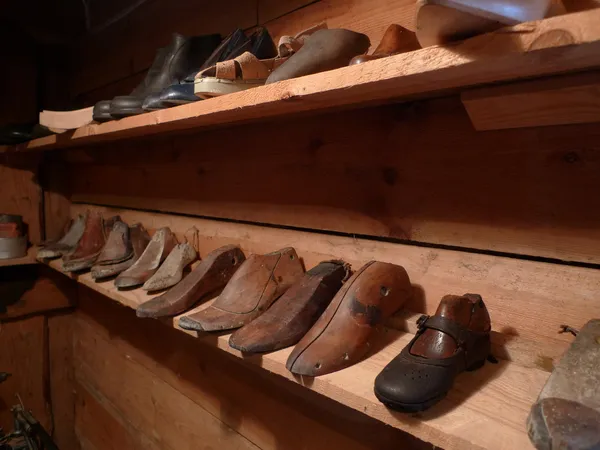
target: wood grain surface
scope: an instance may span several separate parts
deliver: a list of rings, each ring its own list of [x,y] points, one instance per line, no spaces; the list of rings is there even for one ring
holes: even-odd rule
[[[63,154],[71,174],[72,201],[128,207],[374,236],[592,263],[600,263],[600,200],[587,194],[597,188],[599,128],[593,124],[483,132],[476,132],[458,97],[398,106],[389,106],[295,120],[292,128],[282,121],[271,127],[244,126],[234,133],[227,129],[195,135],[114,144],[109,148],[73,150]],[[273,135],[273,129],[285,129],[285,137]]]
[[[461,99],[477,131],[483,131],[527,127],[576,124],[577,123],[596,123],[600,121],[600,72],[593,72],[555,77],[548,79],[515,83],[499,86],[478,88],[462,92]]]
[[[94,351],[109,358],[105,364],[97,356],[83,354],[75,369],[83,380],[85,407],[92,408],[87,417],[98,411],[99,423],[87,421],[77,426],[83,434],[99,448],[118,448],[118,442],[132,442],[134,448],[172,448],[173,435],[193,432],[184,427],[189,420],[197,421],[208,415],[221,422],[219,426],[223,437],[217,442],[211,432],[201,441],[189,441],[183,448],[196,448],[200,445],[215,448],[239,448],[245,444],[234,436],[244,435],[260,449],[317,449],[346,448],[350,450],[380,449],[391,450],[415,440],[392,428],[387,427],[359,413],[354,412],[320,396],[313,398],[304,394],[301,387],[265,373],[256,373],[246,364],[154,320],[136,320],[134,313],[83,287],[80,292],[82,308],[77,315],[75,340],[82,342],[81,347],[93,346]],[[157,387],[145,392],[137,384],[138,375],[125,387],[132,404],[125,406],[123,401],[110,401],[112,389],[99,378],[108,363],[113,363],[113,372],[123,371],[127,377],[134,367],[142,381],[149,379],[162,390],[174,389],[166,406],[158,402]],[[152,412],[159,408],[169,408],[170,403],[184,405],[191,418],[181,418],[176,412],[178,427],[165,426],[157,431],[140,427],[139,412],[131,410],[137,405],[145,404],[147,397],[158,403],[148,406]],[[105,423],[116,427],[116,437],[103,428]],[[415,450],[429,448],[425,445],[415,446]]]
[[[374,398],[373,381],[378,372],[409,342],[413,335],[389,331],[379,333],[373,352],[367,359],[347,369],[317,378],[305,377],[294,377],[285,367],[291,348],[266,355],[244,356],[244,361],[256,364],[269,372],[273,372],[394,427],[407,431],[419,438],[446,449],[516,448],[523,449],[532,448],[523,425],[530,407],[549,374],[540,368],[527,368],[515,363],[501,362],[495,365],[488,364],[481,370],[461,375],[449,396],[436,407],[419,417],[412,417],[390,412]],[[97,347],[103,343],[96,338],[94,351],[86,350],[81,353],[92,367],[84,371],[86,380],[102,375],[103,386],[112,375],[102,368],[99,357],[93,355],[99,352],[108,353]],[[229,335],[195,334],[204,343],[239,357],[243,355],[228,345]],[[96,288],[118,302],[131,306],[139,304],[136,291],[118,292],[109,286],[98,284]],[[126,408],[128,417],[143,414],[135,404]],[[127,339],[114,332],[112,336],[113,343],[106,346],[114,351],[116,344],[114,340]],[[136,387],[128,385],[125,397],[133,399]],[[143,322],[128,329],[137,330],[148,322]],[[164,350],[173,357],[174,346]],[[81,345],[87,346],[88,339],[80,338]],[[501,314],[492,312],[492,322]],[[111,365],[120,367],[123,362],[115,361]],[[500,441],[495,438],[499,432],[504,438]],[[102,305],[99,297],[93,304]],[[484,295],[489,306],[491,297]],[[136,380],[142,375],[136,371]],[[115,315],[111,314],[111,320],[115,320]],[[421,280],[426,289],[427,284]],[[110,394],[114,399],[116,394]]]

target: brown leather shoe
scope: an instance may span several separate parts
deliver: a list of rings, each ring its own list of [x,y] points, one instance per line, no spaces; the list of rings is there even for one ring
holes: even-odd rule
[[[189,316],[182,317],[179,323],[182,328],[200,331],[207,331],[226,330],[238,328],[248,323],[260,315],[293,284],[301,278],[304,273],[302,264],[293,248],[285,248],[278,251],[264,255],[251,255],[242,265],[234,275],[221,294],[212,305],[205,309]]]
[[[142,288],[147,291],[157,291],[167,289],[175,285],[181,281],[183,277],[183,269],[196,260],[197,254],[195,250],[188,242],[176,245],[172,252],[168,256],[164,262],[153,276],[145,282]]]
[[[105,244],[106,240],[105,227],[109,223],[111,225],[116,221],[121,219],[117,216],[104,221],[100,213],[96,212],[89,212],[86,217],[85,230],[77,245],[75,250],[71,253],[63,256],[63,270],[70,272],[79,271],[91,268]]]
[[[109,265],[122,262],[132,257],[133,253],[129,232],[129,228],[127,224],[119,220],[114,223],[107,240],[101,252],[95,262],[96,265]]]
[[[129,227],[129,239],[131,243],[132,251],[132,255],[130,258],[118,263],[107,265],[94,265],[91,270],[91,276],[96,281],[117,275],[126,270],[130,267],[140,258],[150,241],[150,236],[141,224],[137,223]]]
[[[152,276],[177,244],[176,238],[169,228],[164,227],[157,230],[150,242],[141,256],[130,268],[120,274],[115,281],[115,285],[119,288],[128,288],[141,285]]]
[[[61,239],[56,242],[49,244],[38,250],[37,257],[39,259],[54,259],[70,253],[74,251],[84,232],[85,228],[87,213],[86,216],[79,215],[73,222],[65,235]]]
[[[350,274],[350,267],[342,261],[325,261],[310,270],[296,283],[289,288],[265,313],[232,334],[229,341],[230,346],[243,352],[248,353],[270,352],[296,344],[308,331],[321,315]]]
[[[409,52],[420,49],[421,47],[416,37],[415,33],[397,24],[392,24],[387,29],[380,43],[371,55],[360,55],[355,57],[350,61],[349,65],[360,64],[369,61],[397,54]]]
[[[368,352],[374,328],[402,307],[412,294],[412,288],[408,275],[403,267],[388,263],[372,261],[364,266],[348,280],[315,324],[296,346],[288,358],[286,366],[292,373],[310,376],[318,376],[337,371],[359,362]]]
[[[229,245],[213,250],[189,275],[167,292],[144,303],[137,308],[136,313],[138,317],[161,317],[172,316],[182,313],[191,308],[208,294],[225,286],[244,261],[245,257],[239,246]]]
[[[370,43],[369,38],[363,34],[344,29],[325,29],[317,31],[306,39],[304,46],[279,67],[273,71],[266,81],[267,84],[335,69],[346,66],[354,56],[364,54],[369,49]]]
[[[434,316],[423,316],[418,320],[419,329],[415,337],[400,354],[389,363],[377,377],[375,381],[375,393],[378,399],[387,406],[398,411],[409,412],[423,411],[441,400],[452,387],[455,377],[465,370],[474,370],[484,365],[490,351],[490,317],[481,296],[474,294],[466,294],[462,296],[448,295],[443,297]]]

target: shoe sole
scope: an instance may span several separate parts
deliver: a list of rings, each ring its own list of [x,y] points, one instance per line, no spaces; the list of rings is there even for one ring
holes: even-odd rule
[[[139,108],[129,109],[124,108],[122,109],[118,109],[112,110],[111,108],[110,115],[112,119],[118,119],[136,115],[142,114],[146,112],[143,108]]]
[[[263,86],[266,80],[225,80],[214,77],[204,77],[195,80],[194,85],[194,92],[196,96],[202,99],[208,99],[210,98],[239,92],[256,87]]]
[[[393,400],[381,395],[375,388],[374,393],[378,400],[386,406],[396,411],[407,413],[415,413],[424,411],[428,409],[437,403],[444,398],[448,394],[446,392],[438,396],[420,403],[404,403]]]

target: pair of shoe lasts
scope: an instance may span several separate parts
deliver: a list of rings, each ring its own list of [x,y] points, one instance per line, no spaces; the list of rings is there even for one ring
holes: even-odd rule
[[[37,258],[43,260],[53,259],[63,257],[63,270],[70,272],[76,272],[88,269],[99,262],[105,263],[111,258],[116,262],[126,261],[129,257],[130,249],[125,249],[125,255],[119,255],[114,252],[109,252],[113,247],[114,238],[111,230],[122,225],[126,226],[117,215],[105,221],[99,213],[86,211],[85,215],[79,215],[71,224],[70,228],[61,239],[56,242],[49,244],[38,250]]]
[[[98,212],[88,212],[82,218],[78,217],[67,234],[51,249],[57,254],[62,254],[63,265],[63,270],[69,272],[77,272],[89,269],[93,266],[105,245],[109,233],[114,223],[120,221],[120,216],[115,216],[105,220]],[[77,243],[70,249],[68,249],[69,239],[79,236]],[[60,242],[67,243],[67,246],[61,246]],[[83,232],[81,232],[81,220],[83,223]],[[42,256],[47,253],[42,251]]]
[[[293,248],[288,248],[264,255],[252,255],[247,259],[239,247],[233,245],[229,245],[214,250],[180,283],[162,295],[154,298],[138,307],[137,312],[138,317],[160,317],[173,316],[189,310],[210,293],[225,287],[217,299],[206,309],[196,314],[181,319],[181,325],[185,328],[208,331],[224,330],[238,328],[256,318],[264,311],[294,283],[304,275],[304,269]]]
[[[131,241],[134,250],[134,256],[130,259],[131,263],[120,272],[115,281],[115,285],[120,289],[136,287],[142,285],[143,290],[152,291],[158,291],[172,287],[182,280],[184,268],[196,260],[197,254],[194,248],[188,243],[178,244],[175,236],[169,228],[161,228],[157,230],[151,240],[140,224],[138,229],[133,229]],[[121,248],[121,253],[127,246],[125,236],[126,226],[113,229],[111,236],[115,236],[115,248]],[[100,275],[107,276],[114,275],[107,272],[100,262],[91,275],[96,274],[96,279]],[[116,261],[119,270],[123,267],[121,262]],[[109,267],[115,269],[114,265]]]
[[[294,374],[308,376],[320,376],[352,366],[364,358],[370,350],[376,328],[400,308],[411,297],[412,287],[406,271],[401,266],[372,260],[350,277],[350,267],[342,261],[324,261],[309,271],[293,285],[263,314],[231,335],[229,342],[231,346],[245,353],[268,352],[295,345],[286,363],[287,368]],[[180,320],[183,327],[185,317]]]
[[[335,69],[350,65],[358,64],[400,53],[409,52],[421,48],[416,37],[415,33],[393,23],[388,28],[378,46],[370,56],[365,54],[370,45],[369,39],[366,35],[343,29],[324,29],[316,31],[306,39],[306,43],[286,61],[272,72],[267,79],[265,85],[280,81]]]

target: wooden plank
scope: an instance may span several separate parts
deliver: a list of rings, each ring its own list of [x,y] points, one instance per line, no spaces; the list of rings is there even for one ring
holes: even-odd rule
[[[83,288],[81,292],[81,307],[78,319],[81,336],[94,335],[98,339],[106,340],[114,352],[125,354],[133,361],[139,364],[220,419],[224,423],[263,449],[327,449],[334,448],[391,450],[412,440],[398,430],[383,425],[367,417],[345,408],[338,408],[335,415],[331,415],[331,401],[320,396],[316,401],[307,402],[305,389],[286,381],[281,387],[273,385],[274,377],[256,373],[219,351],[186,336],[156,321],[139,321],[131,311],[109,301],[91,290]],[[355,428],[360,422],[360,430]]]
[[[106,402],[100,403],[95,397],[98,393],[91,394],[83,384],[76,384],[76,402],[75,427],[78,438],[81,443],[81,449],[118,450],[128,449],[133,450],[157,450],[161,448],[154,438],[148,437],[146,430],[132,430],[122,425],[120,421],[112,415]]]
[[[175,449],[196,449],[200,443],[206,447],[257,450],[257,446],[227,426],[223,426],[219,419],[211,414],[173,387],[156,377],[149,371],[132,360],[125,354],[114,352],[111,344],[92,335],[82,333],[82,329],[78,327],[77,338],[74,343],[75,367],[75,375],[78,383],[104,397],[133,431],[139,432],[153,438],[158,448]]]
[[[45,391],[45,385],[47,372],[45,366],[46,332],[45,317],[39,316],[14,322],[2,324],[0,330],[0,339],[2,343],[2,350],[0,354],[0,371],[8,372],[13,375],[0,385],[0,424],[6,431],[12,430],[13,422],[10,407],[19,403],[15,394],[19,394],[26,408],[32,411],[35,418],[49,431],[51,424],[50,412]]]
[[[261,25],[297,10],[307,6],[320,0],[258,0],[258,24]]]
[[[523,345],[530,357],[535,355],[535,368],[507,362],[486,366],[485,370],[463,375],[449,397],[437,407],[418,419],[392,413],[376,401],[372,391],[373,377],[411,340],[411,335],[389,331],[380,335],[381,345],[376,346],[378,351],[360,364],[340,372],[309,380],[296,379],[284,368],[290,349],[256,357],[244,357],[245,361],[254,363],[269,371],[285,377],[348,406],[433,444],[447,449],[490,448],[531,448],[523,424],[531,406],[552,367],[552,359],[560,356],[571,340],[567,336],[557,334],[557,328],[564,322],[578,328],[590,317],[600,315],[600,306],[594,296],[600,286],[600,272],[596,270],[476,254],[403,245],[303,232],[121,210],[105,210],[106,214],[119,213],[125,221],[140,221],[151,229],[161,226],[169,226],[180,235],[195,225],[201,231],[199,242],[201,256],[221,245],[238,243],[246,253],[262,253],[284,246],[294,246],[308,269],[324,259],[342,258],[356,267],[371,259],[400,264],[407,269],[415,290],[415,296],[405,309],[433,313],[442,295],[449,293],[477,292],[483,296],[490,311],[495,336],[503,335],[507,343],[514,343],[513,352],[521,344],[538,344],[534,347]],[[111,283],[94,283],[88,275],[80,275],[78,281],[127,306],[135,307],[149,297],[136,291],[118,292]],[[219,336],[202,334],[200,340],[234,355],[243,356],[228,346],[228,335]],[[502,441],[495,439],[500,433]]]
[[[79,450],[79,442],[75,433],[76,411],[75,395],[76,391],[73,376],[73,314],[68,314],[48,316],[48,345],[51,405],[53,417],[53,439],[59,448],[67,450]]]
[[[451,293],[477,292],[483,296],[493,318],[493,330],[505,336],[502,345],[516,353],[526,348],[533,365],[547,370],[547,364],[540,364],[541,360],[550,360],[560,355],[570,343],[569,336],[556,334],[558,327],[564,322],[576,328],[582,326],[589,317],[600,316],[600,305],[595,300],[594,293],[600,285],[600,270],[590,269],[448,250],[437,249],[322,234],[223,222],[119,209],[74,205],[72,213],[77,214],[88,208],[101,211],[106,215],[118,214],[128,223],[142,222],[149,230],[169,226],[182,240],[185,233],[195,226],[199,231],[199,248],[201,256],[221,246],[234,243],[239,244],[245,253],[265,253],[287,246],[293,246],[303,260],[307,269],[317,265],[320,261],[341,258],[358,268],[371,259],[403,265],[408,272],[415,289],[413,300],[406,306],[407,310],[417,313],[433,314],[442,296]],[[111,282],[95,283],[87,273],[76,277],[78,281],[132,308],[151,297],[140,289],[127,292],[117,291]],[[569,308],[563,308],[560,298],[569,298]],[[523,339],[527,345],[521,348],[519,342]],[[60,264],[53,262],[52,268],[60,268]]]
[[[5,268],[0,274],[0,323],[10,321],[29,316],[42,314],[47,312],[69,308],[73,306],[73,298],[69,295],[73,292],[71,285],[65,280],[46,268],[41,267],[21,267]]]
[[[499,86],[479,88],[463,92],[461,98],[475,128],[480,131],[541,126],[561,125],[600,122],[600,85],[598,72],[589,73],[556,77],[545,80],[528,81]]]
[[[229,335],[199,335],[201,341],[244,359],[247,363],[253,363],[270,372],[277,374],[397,428],[407,431],[419,438],[446,449],[494,449],[531,448],[523,424],[531,405],[535,401],[538,391],[545,382],[549,374],[539,369],[525,368],[513,363],[502,362],[497,365],[487,365],[483,370],[462,375],[450,395],[437,407],[417,418],[390,412],[376,400],[372,391],[372,384],[375,376],[409,341],[413,335],[399,333],[389,330],[380,334],[375,345],[377,352],[355,366],[333,374],[308,380],[292,376],[284,366],[291,349],[282,350],[271,354],[250,357],[244,356],[228,346]],[[98,348],[81,352],[90,358],[97,358]],[[119,295],[134,301],[133,291]],[[89,369],[82,378],[86,380],[94,376]],[[499,441],[493,437],[501,433],[503,440]],[[119,366],[109,360],[105,364],[111,364],[113,368]],[[102,372],[96,376],[110,376]],[[138,413],[128,412],[128,417]]]
[[[600,31],[596,25],[600,17],[600,11],[594,10],[522,24],[468,40],[449,47],[434,47],[322,73],[276,83],[234,94],[101,124],[92,124],[69,133],[42,138],[16,147],[21,151],[72,146],[131,137],[137,137],[164,132],[261,120],[296,113],[403,100],[487,83],[542,76],[588,69],[600,66]],[[0,151],[14,151],[15,147],[3,147]]]
[[[138,143],[126,142],[96,149],[75,150],[64,153],[69,171],[74,201],[325,230],[512,253],[600,264],[600,198],[587,195],[597,187],[599,127],[592,125],[507,130],[494,133],[480,133],[475,131],[458,97],[401,106],[380,107],[294,120],[293,128],[282,122],[270,127],[244,126],[233,134],[228,128],[195,135],[158,139]],[[285,138],[273,138],[273,129],[285,129]]]
[[[38,166],[39,158],[35,155],[16,155],[9,154],[0,156],[0,180],[2,180],[2,189],[0,189],[0,213],[21,215],[25,224],[27,225],[29,241],[34,244],[39,244],[42,239],[42,228],[40,211],[42,206],[42,193],[37,181]]]

